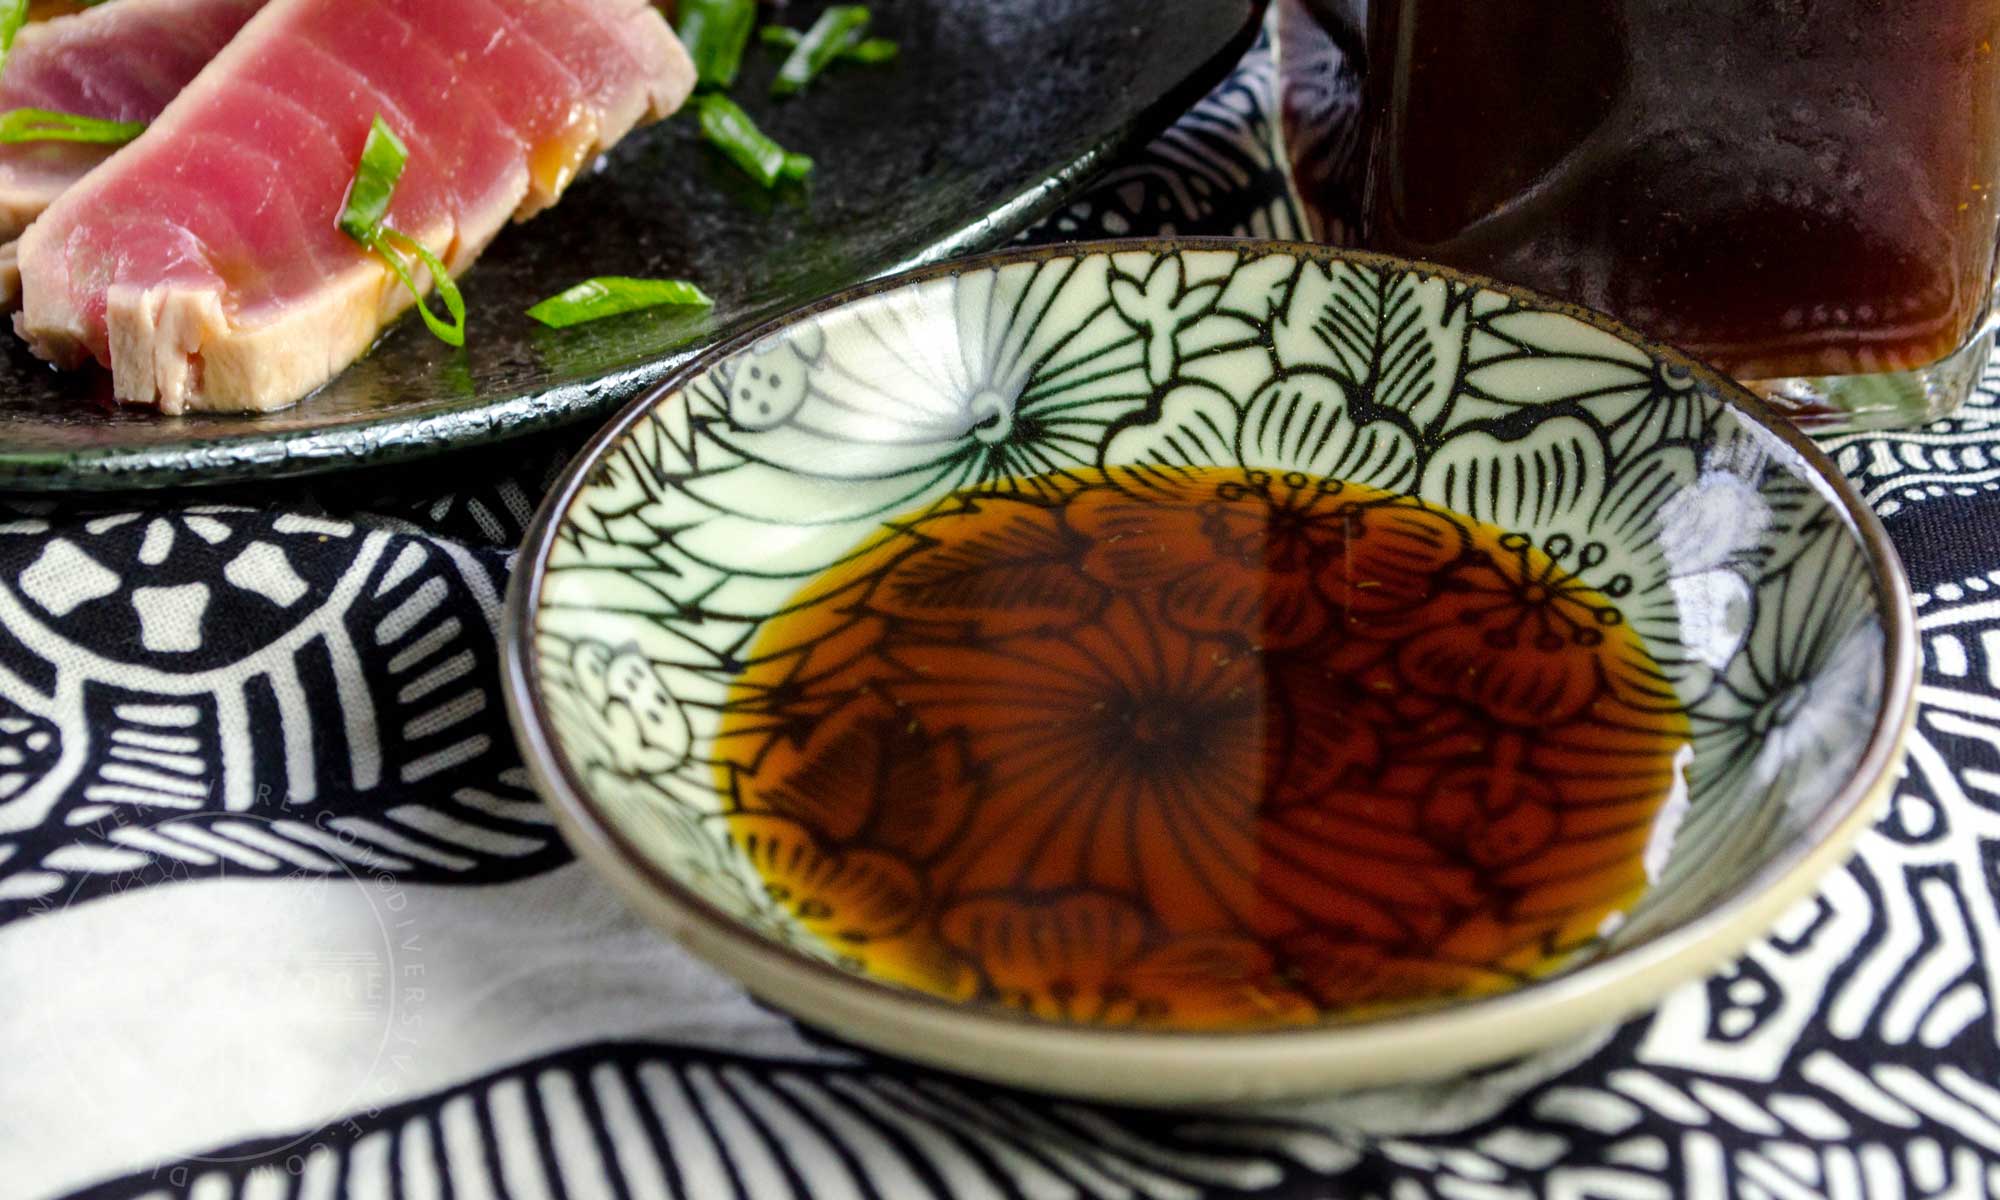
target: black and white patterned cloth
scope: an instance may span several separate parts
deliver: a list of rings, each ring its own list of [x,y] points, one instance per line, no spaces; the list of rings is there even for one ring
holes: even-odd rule
[[[1833,440],[1828,449],[1885,518],[1914,578],[1926,659],[1922,715],[1893,804],[1852,861],[1735,964],[1669,995],[1656,1012],[1579,1044],[1450,1084],[1226,1114],[1131,1112],[1019,1095],[855,1052],[766,1009],[636,921],[557,839],[514,754],[497,691],[495,636],[511,556],[538,497],[582,435],[318,482],[97,506],[0,500],[0,1200],[68,1194],[287,1197],[973,1198],[1422,1197],[1974,1197],[2000,1190],[2000,533],[2000,374],[1961,417],[1915,433]],[[1151,232],[1292,235],[1296,227],[1268,146],[1269,57],[1262,50],[1174,129],[1033,235],[1047,239]]]

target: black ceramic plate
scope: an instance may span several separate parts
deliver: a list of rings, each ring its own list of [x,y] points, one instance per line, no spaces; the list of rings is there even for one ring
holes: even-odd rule
[[[734,93],[783,144],[811,153],[819,164],[809,188],[767,195],[699,141],[689,116],[632,135],[554,210],[504,234],[464,280],[471,320],[468,350],[451,352],[412,321],[397,326],[369,356],[292,410],[254,417],[170,417],[104,410],[102,378],[53,374],[9,338],[0,341],[0,488],[50,490],[143,487],[302,473],[415,456],[602,415],[642,390],[703,344],[813,298],[874,275],[1000,242],[1052,207],[1101,164],[1164,127],[1219,79],[1252,40],[1263,0],[878,0],[876,29],[902,43],[900,61],[883,67],[840,66],[798,100],[765,101],[777,54],[754,46]],[[656,310],[554,332],[520,315],[535,300],[598,273],[696,278],[718,302],[698,318]],[[786,24],[807,25],[821,5],[795,3],[781,10]]]

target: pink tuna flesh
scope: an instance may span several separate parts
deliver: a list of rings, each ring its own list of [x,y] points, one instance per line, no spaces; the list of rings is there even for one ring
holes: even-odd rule
[[[387,220],[427,244],[457,275],[511,217],[529,216],[555,201],[580,167],[642,121],[662,117],[686,100],[693,68],[656,7],[639,0],[271,0],[143,135],[66,193],[20,239],[22,310],[16,326],[39,355],[69,366],[91,357],[111,368],[117,397],[171,412],[264,410],[294,403],[357,357],[412,299],[382,264],[334,225],[371,121],[379,112],[411,150]]]
[[[0,74],[0,110],[39,108],[114,121],[151,122],[234,36],[265,0],[120,0],[114,3],[28,25],[21,30]],[[0,237],[14,237],[67,188],[117,149],[111,146],[58,142],[0,143]]]

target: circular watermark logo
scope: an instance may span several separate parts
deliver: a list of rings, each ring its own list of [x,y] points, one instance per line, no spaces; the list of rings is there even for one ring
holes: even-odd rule
[[[160,819],[121,808],[69,831],[63,858],[75,868],[68,885],[37,902],[38,920],[63,910],[36,974],[35,1037],[48,1064],[49,1104],[125,1123],[137,1140],[159,1145],[238,1145],[183,1157],[160,1177],[252,1161],[300,1174],[317,1149],[358,1136],[392,1099],[410,1092],[424,1025],[426,936],[407,884],[388,868],[395,862],[333,814],[290,817],[263,793],[256,814],[204,812]]]

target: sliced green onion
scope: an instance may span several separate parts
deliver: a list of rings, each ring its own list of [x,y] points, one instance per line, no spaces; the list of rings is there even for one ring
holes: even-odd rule
[[[742,169],[768,189],[784,178],[796,179],[811,171],[811,160],[802,155],[792,155],[757,127],[753,120],[737,105],[726,97],[711,93],[696,97],[697,115],[704,136]]]
[[[756,0],[681,0],[676,32],[696,66],[698,87],[724,89],[733,85],[756,18]]]
[[[558,329],[639,310],[661,306],[710,307],[714,301],[692,282],[676,279],[651,279],[605,276],[584,281],[529,308],[526,314],[545,325]]]
[[[59,141],[116,145],[131,141],[144,131],[146,123],[116,121],[26,106],[0,114],[0,143],[20,143],[44,141]],[[4,66],[19,33],[29,17],[30,0],[0,0],[0,70]],[[90,0],[86,7],[100,1]]]
[[[4,66],[5,57],[10,51],[18,33],[26,22],[28,16],[29,0],[0,0],[0,66]]]
[[[787,57],[772,85],[773,94],[790,95],[801,91],[863,33],[871,20],[870,10],[864,5],[835,5],[824,10]]]
[[[900,48],[898,42],[885,38],[871,38],[861,41],[856,30],[837,56],[840,60],[872,65],[891,61],[899,56]],[[781,25],[765,25],[760,31],[761,40],[768,45],[788,50],[796,47],[803,41],[804,35],[799,29]]]
[[[871,38],[854,43],[845,48],[840,56],[843,60],[872,65],[892,61],[900,55],[900,47],[896,41],[884,38]]]
[[[366,244],[385,219],[395,189],[409,157],[408,148],[378,114],[371,125],[338,222],[338,227],[354,240]]]
[[[42,141],[60,141],[117,145],[129,142],[144,132],[147,123],[111,121],[36,108],[19,108],[0,113],[0,143],[20,143]]]
[[[386,214],[409,156],[408,148],[379,115],[373,121],[337,224],[342,232],[384,260],[405,288],[416,298],[416,308],[433,335],[450,345],[461,348],[465,342],[465,308],[462,294],[442,262],[431,251],[415,239],[385,224]],[[427,268],[438,295],[452,319],[448,322],[433,313],[401,254],[411,254]]]
[[[462,347],[465,343],[466,310],[461,292],[442,262],[417,240],[390,227],[384,226],[379,228],[370,248],[387,261],[399,280],[416,298],[416,309],[426,325],[437,338],[451,346]],[[400,247],[419,259],[429,271],[436,290],[451,318],[449,323],[434,313],[417,287],[408,268],[394,251]]]

